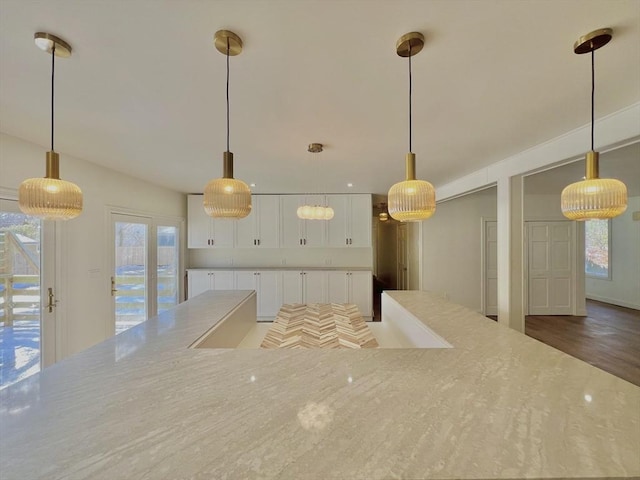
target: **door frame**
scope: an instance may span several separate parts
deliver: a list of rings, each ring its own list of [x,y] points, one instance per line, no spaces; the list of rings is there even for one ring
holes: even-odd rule
[[[105,231],[110,233],[105,241],[108,242],[108,247],[105,251],[109,252],[105,257],[104,271],[109,273],[104,278],[104,291],[111,297],[111,286],[110,281],[115,263],[113,243],[115,236],[113,215],[123,215],[147,220],[149,229],[148,236],[149,247],[147,254],[147,261],[150,266],[157,263],[157,226],[175,226],[179,227],[178,246],[179,255],[177,273],[178,271],[178,303],[185,301],[185,278],[186,274],[185,263],[186,234],[185,229],[185,221],[183,217],[161,215],[151,212],[112,205],[105,205]],[[149,269],[150,284],[147,289],[147,299],[148,317],[151,318],[157,314],[157,272],[153,272]],[[111,314],[105,320],[104,330],[107,339],[115,334],[115,302],[111,301]]]
[[[63,300],[67,298],[64,277],[58,265],[62,265],[61,253],[62,237],[62,228],[58,228],[58,222],[41,220],[41,236],[40,240],[41,254],[40,309],[40,370],[64,358],[66,349],[66,325],[62,319],[66,318],[66,304]],[[0,199],[18,202],[18,194],[17,190],[4,187],[0,187]],[[52,288],[55,296],[55,307],[51,313],[45,311],[45,292],[47,288]]]
[[[487,290],[486,280],[487,274],[486,241],[487,227],[488,222],[496,222],[497,226],[497,218],[493,217],[480,217],[481,225],[481,256],[480,254],[481,266],[481,314],[486,315],[487,304],[486,300]]]

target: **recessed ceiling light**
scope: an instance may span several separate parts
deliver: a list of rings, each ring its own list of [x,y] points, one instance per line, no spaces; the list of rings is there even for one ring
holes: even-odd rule
[[[255,183],[251,183],[250,186],[251,187],[256,187],[256,184]]]
[[[347,186],[348,187],[350,188],[354,186],[353,185],[352,183],[348,183]]]

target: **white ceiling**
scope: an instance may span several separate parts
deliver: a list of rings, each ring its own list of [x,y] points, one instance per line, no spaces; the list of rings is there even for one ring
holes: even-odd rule
[[[614,39],[596,54],[596,117],[602,117],[640,100],[640,3],[636,0],[493,1],[485,0],[350,0],[336,1],[272,0],[218,1],[172,0],[87,1],[79,0],[1,0],[0,5],[0,130],[48,148],[50,60],[32,43],[35,31],[47,31],[65,38],[74,48],[73,56],[56,63],[56,149],[61,152],[63,177],[73,179],[73,173],[64,169],[64,154],[78,157],[184,192],[201,192],[208,179],[220,176],[225,140],[225,59],[211,44],[217,29],[232,29],[244,39],[244,53],[231,59],[231,149],[235,155],[235,177],[257,184],[256,193],[357,192],[386,193],[391,184],[402,180],[407,142],[407,60],[395,55],[395,41],[404,33],[417,30],[426,34],[426,47],[414,60],[414,146],[418,177],[441,184],[589,123],[590,57],[573,53],[572,44],[578,37],[596,28],[613,27]],[[312,141],[326,144],[325,153],[311,155],[305,148]]]

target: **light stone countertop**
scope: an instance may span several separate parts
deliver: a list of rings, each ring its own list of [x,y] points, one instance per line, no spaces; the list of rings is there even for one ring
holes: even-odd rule
[[[251,479],[524,478],[610,478],[640,476],[640,388],[463,308],[425,292],[387,292],[390,296],[454,346],[447,349],[282,350],[225,350],[187,349],[188,345],[253,292],[207,292],[126,332],[67,359],[0,392],[0,477],[4,479]]]

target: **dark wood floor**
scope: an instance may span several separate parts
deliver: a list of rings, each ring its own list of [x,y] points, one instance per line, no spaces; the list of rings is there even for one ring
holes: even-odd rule
[[[590,300],[587,300],[587,317],[563,316],[526,316],[525,331],[527,335],[632,383],[640,387],[640,311]]]

